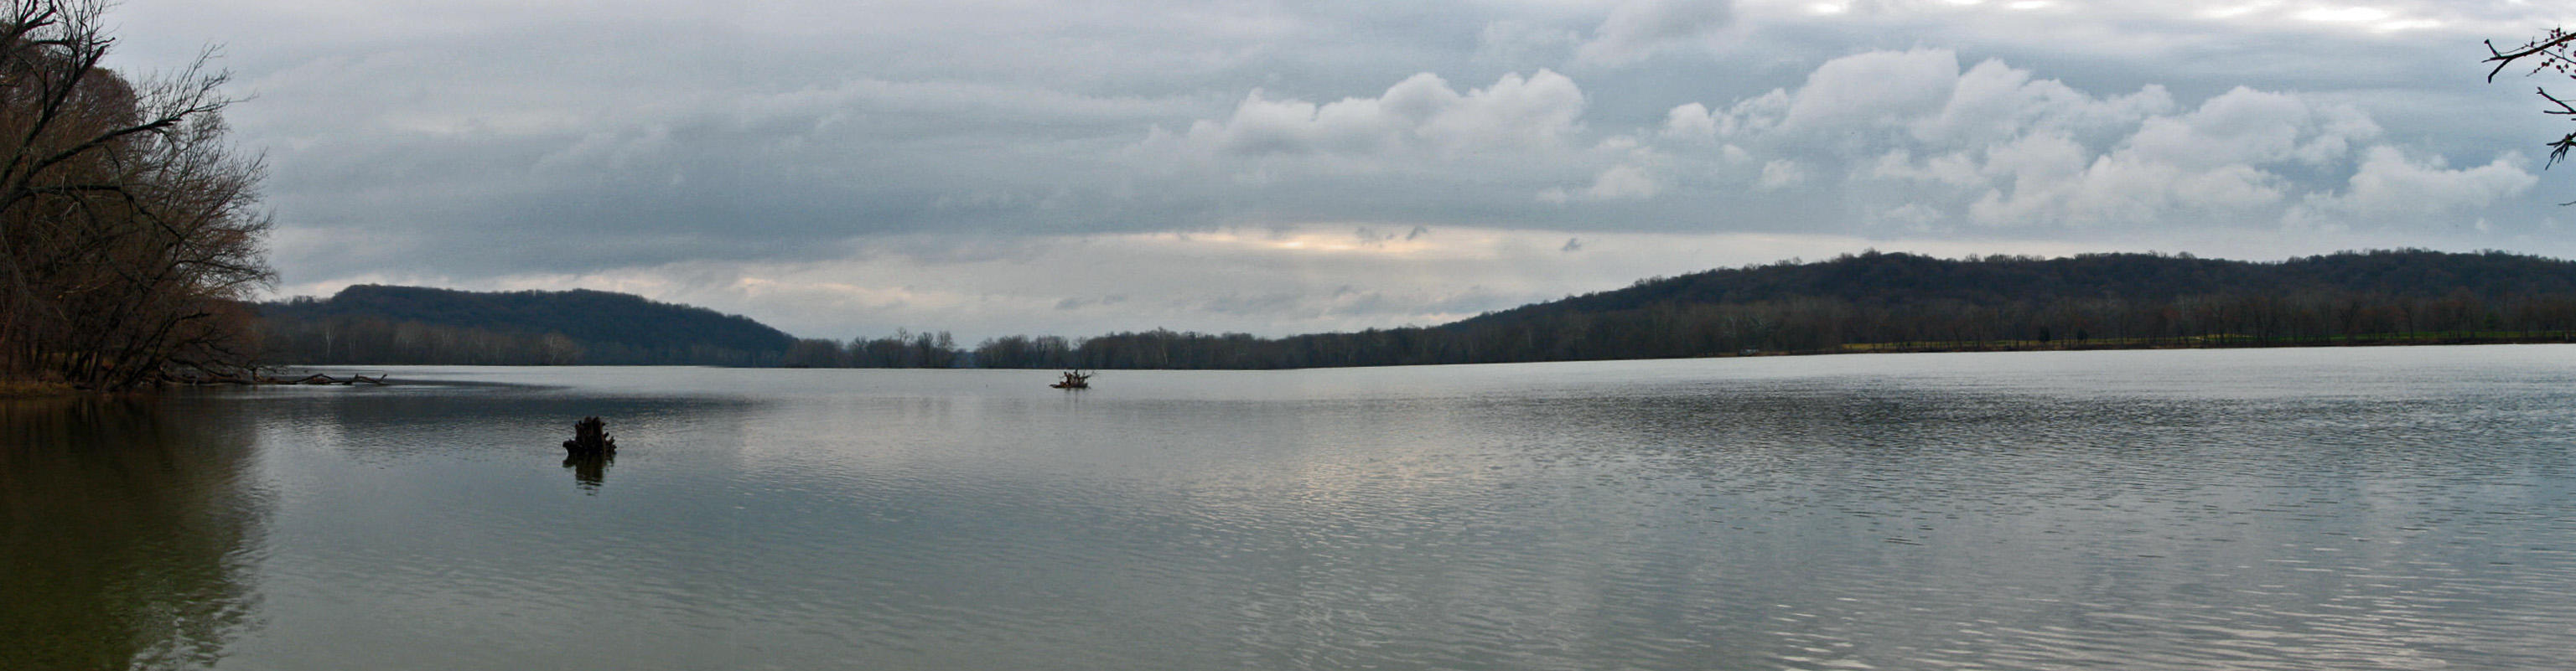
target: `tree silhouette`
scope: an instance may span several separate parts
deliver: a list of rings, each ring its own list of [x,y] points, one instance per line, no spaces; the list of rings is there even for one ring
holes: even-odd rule
[[[2571,70],[2571,55],[2571,43],[2576,43],[2576,35],[2559,28],[2554,28],[2514,49],[2499,49],[2491,40],[2486,42],[2492,56],[2484,61],[2495,64],[2487,78],[2489,82],[2508,67],[2527,65],[2531,67],[2526,76],[2548,71],[2563,76],[2576,77],[2576,70]],[[2544,111],[2548,114],[2576,118],[2576,104],[2548,91],[2545,86],[2536,87],[2537,93],[2552,108]],[[2576,147],[2576,132],[2571,132],[2550,143],[2549,164],[2553,166]]]
[[[219,94],[227,76],[205,69],[208,54],[175,76],[137,83],[99,66],[113,43],[100,26],[104,3],[96,0],[0,0],[0,377],[36,378],[96,389],[121,389],[195,373],[236,374],[254,357],[253,316],[239,302],[274,278],[259,247],[270,221],[256,207],[260,160],[230,153],[220,112],[230,101]]]

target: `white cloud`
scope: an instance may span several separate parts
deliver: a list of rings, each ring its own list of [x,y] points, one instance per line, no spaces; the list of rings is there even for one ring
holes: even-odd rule
[[[2309,194],[2288,219],[2293,226],[2366,222],[2402,224],[2421,224],[2487,205],[2531,188],[2539,179],[2522,168],[2528,159],[2510,152],[2485,165],[2452,170],[2438,157],[2415,161],[2393,146],[2373,146],[2342,192]]]
[[[1638,135],[1622,135],[1609,138],[1595,146],[1588,156],[1569,156],[1556,159],[1560,161],[1608,165],[1595,173],[1589,185],[1579,189],[1569,189],[1561,186],[1542,189],[1537,196],[1539,201],[1560,204],[1576,201],[1644,200],[1654,198],[1672,186],[1669,173],[1674,169],[1673,157],[1646,144],[1646,140]]]
[[[2462,171],[2440,170],[2438,160],[2410,162],[2378,142],[2385,131],[2370,115],[2349,104],[2325,102],[2313,95],[2236,87],[2190,106],[2179,105],[2164,87],[2149,84],[2124,95],[2096,95],[1989,59],[1963,71],[1954,53],[1939,48],[1854,54],[1825,62],[1812,70],[1803,86],[1721,104],[1691,103],[1671,108],[1643,151],[1664,151],[1666,167],[1694,165],[1707,174],[1732,174],[1758,192],[1794,187],[1842,195],[1860,206],[1857,224],[1920,228],[1944,221],[1994,227],[2095,228],[2113,226],[2265,226],[2297,207],[2309,218],[2369,211],[2418,214],[2486,207],[2515,192],[2529,175],[2505,163]],[[2310,181],[2318,174],[2353,174],[2345,194],[2325,194],[2338,186]],[[1749,161],[1762,166],[1757,174],[1724,168]],[[2357,152],[2371,157],[2355,167]]]
[[[1817,68],[1797,92],[1781,123],[1781,130],[1817,134],[1862,130],[1920,120],[1937,112],[1947,103],[1956,87],[1959,73],[1957,57],[1947,50],[1921,49],[1904,52],[1871,52],[1834,59]]]
[[[2379,128],[2356,110],[2318,106],[2296,95],[2260,91],[2239,87],[2207,101],[2189,114],[2148,118],[2128,141],[2129,150],[2138,160],[2189,167],[2215,167],[2233,164],[2276,163],[2296,160],[2314,163],[2340,159],[2349,143],[2376,135]]]
[[[1765,164],[1755,185],[1758,190],[1771,191],[1792,187],[1804,182],[1806,178],[1805,171],[1796,162],[1785,159],[1774,159]]]
[[[2100,98],[2076,90],[2056,80],[2036,80],[2029,71],[2013,68],[1998,60],[1987,60],[1960,74],[1950,83],[1951,91],[1939,111],[1907,124],[1916,139],[1927,143],[1955,147],[1973,147],[2008,140],[2033,131],[2088,134],[2136,124],[2142,118],[2169,113],[2175,104],[2162,86],[2149,85],[2132,94]]]
[[[2116,149],[2095,156],[2065,136],[2034,135],[1989,150],[1985,174],[2013,179],[2011,186],[1990,190],[1970,208],[1970,220],[1991,225],[2085,225],[2166,223],[2182,218],[2215,218],[2220,221],[2247,222],[2264,220],[2298,186],[2275,171],[2290,164],[2324,164],[2340,160],[2350,143],[2367,139],[2380,130],[2365,115],[2345,107],[2318,105],[2296,95],[2257,91],[2241,87],[2212,98],[2186,114],[2146,116]]]
[[[1800,133],[1793,139],[1810,142],[1870,136],[1902,129],[1912,141],[1937,148],[1978,148],[2038,131],[2091,136],[2133,127],[2143,119],[2172,112],[2175,104],[2164,87],[2149,85],[2126,95],[2095,96],[1990,59],[1962,72],[1956,53],[1945,49],[1866,52],[1833,59],[1812,70],[1803,86],[1738,101],[1706,123],[1720,136],[1740,131]],[[1707,112],[1708,107],[1694,103],[1675,108],[1668,116],[1667,129],[1691,122],[1690,114]]]
[[[1179,136],[1158,132],[1148,143],[1204,156],[1248,158],[1311,155],[1446,158],[1488,152],[1558,147],[1575,131],[1586,104],[1584,93],[1570,78],[1546,69],[1530,75],[1505,74],[1490,86],[1461,93],[1436,74],[1422,73],[1405,79],[1374,98],[1351,98],[1320,104],[1296,100],[1273,100],[1256,88],[1225,121],[1200,120]]]
[[[1630,64],[1667,49],[1689,45],[1706,39],[1713,32],[1726,26],[1732,19],[1731,0],[1630,0],[1617,6],[1595,30],[1593,39],[1578,48],[1577,57],[1580,62],[1614,66]]]
[[[2276,175],[2242,164],[2198,170],[2115,155],[2099,157],[2079,172],[2050,174],[2046,179],[2019,181],[2009,190],[1991,190],[1969,207],[1969,220],[1983,225],[2084,227],[2089,226],[2179,224],[2195,219],[2239,223],[2260,218],[2262,209],[2279,203],[2283,195],[2283,181]]]
[[[1706,106],[1700,103],[1694,102],[1673,107],[1668,113],[1666,121],[1660,132],[1666,137],[1685,140],[1708,141],[1717,137],[1718,131],[1716,120]]]
[[[1623,164],[1610,168],[1597,177],[1593,186],[1586,191],[1587,196],[1594,199],[1639,199],[1652,197],[1661,191],[1662,185],[1645,167]]]

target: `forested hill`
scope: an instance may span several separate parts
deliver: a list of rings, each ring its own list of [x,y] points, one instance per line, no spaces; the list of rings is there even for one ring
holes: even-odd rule
[[[2271,263],[2148,254],[2095,254],[2053,259],[1999,256],[1958,260],[1873,252],[1811,263],[1787,262],[1640,281],[1632,286],[1495,312],[1445,325],[1266,338],[1156,330],[1080,339],[1016,336],[993,339],[966,350],[927,334],[854,341],[799,340],[742,317],[597,291],[489,293],[359,285],[329,299],[265,304],[269,342],[285,362],[336,364],[522,364],[527,363],[1146,368],[1285,368],[1720,356],[1786,353],[2569,341],[2576,335],[2576,262],[2496,252],[2468,254],[2405,250],[2341,253]]]
[[[2270,263],[2145,254],[2091,254],[2055,259],[2001,256],[1970,260],[1941,259],[1910,254],[1872,252],[1813,263],[1788,262],[1643,280],[1629,287],[1486,314],[1449,326],[1466,329],[1587,313],[1602,314],[1662,307],[1773,304],[1804,301],[1887,309],[1928,306],[1951,308],[2006,308],[2037,305],[2168,304],[2180,299],[2267,298],[2286,301],[2371,297],[2418,300],[2463,296],[2489,302],[2521,297],[2576,296],[2576,262],[2499,252],[2467,254],[2401,250],[2339,253]]]
[[[419,287],[356,285],[326,299],[299,298],[259,305],[272,358],[292,364],[651,364],[774,365],[794,341],[792,336],[748,318],[691,306],[657,302],[633,295],[589,290],[560,291],[474,292]]]
[[[1874,252],[1809,263],[1787,262],[1641,281],[1628,287],[1490,313],[1451,324],[1269,339],[1161,331],[1109,335],[1028,359],[1016,351],[976,352],[987,366],[1029,361],[1097,367],[1264,368],[1722,356],[1783,353],[2566,341],[2576,329],[2576,262],[2496,252],[2467,254],[2406,250],[2340,253],[2275,262],[2247,262],[2149,254],[2094,254],[2052,259],[2001,256],[1957,260]]]

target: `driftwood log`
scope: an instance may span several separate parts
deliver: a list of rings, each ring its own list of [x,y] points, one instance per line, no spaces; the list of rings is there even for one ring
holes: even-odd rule
[[[613,454],[615,447],[614,439],[605,431],[605,423],[600,417],[592,416],[579,421],[574,424],[576,435],[572,440],[564,441],[563,445],[571,455],[604,455]]]
[[[361,374],[353,374],[346,378],[335,378],[329,375],[316,373],[304,377],[291,379],[265,376],[256,377],[250,384],[305,385],[326,385],[330,384],[345,385],[360,383],[383,385],[385,376],[381,374],[371,377]]]
[[[385,385],[387,375],[380,373],[372,376],[364,374],[353,374],[347,377],[335,377],[325,374],[317,373],[299,377],[283,377],[245,372],[239,373],[199,373],[172,375],[167,380],[179,384],[202,385],[352,385],[356,384]]]

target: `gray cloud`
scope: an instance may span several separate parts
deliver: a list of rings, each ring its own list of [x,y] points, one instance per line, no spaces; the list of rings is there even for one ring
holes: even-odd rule
[[[1989,2],[1207,3],[1176,0],[994,4],[783,2],[291,3],[280,0],[130,0],[118,8],[121,69],[162,69],[217,41],[251,98],[229,113],[244,145],[269,154],[277,265],[303,291],[361,280],[520,288],[594,282],[830,332],[885,325],[1029,330],[1192,325],[1265,332],[1420,322],[1732,262],[1734,250],[1822,255],[1834,250],[1755,244],[1775,238],[1955,251],[2150,249],[2239,256],[2399,244],[2576,254],[2555,228],[2566,189],[2537,168],[2535,146],[2563,129],[2536,111],[2526,82],[2483,83],[2477,39],[2513,40],[2576,17],[2545,3],[2159,3]],[[1099,273],[1085,257],[1193,269]],[[1621,236],[1662,236],[1662,249],[1617,243]],[[1254,279],[1213,288],[1206,277],[1238,272]],[[1464,247],[1477,260],[1425,260]]]

